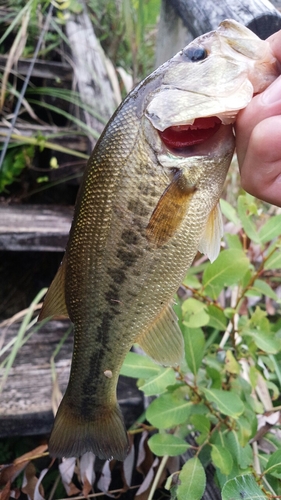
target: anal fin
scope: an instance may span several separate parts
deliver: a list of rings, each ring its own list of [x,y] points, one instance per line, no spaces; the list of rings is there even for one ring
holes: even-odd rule
[[[210,213],[203,233],[199,244],[198,251],[206,255],[212,263],[217,257],[220,251],[220,245],[221,239],[223,235],[223,224],[221,211],[219,201]]]
[[[42,308],[39,315],[38,322],[46,318],[50,317],[60,316],[69,317],[65,300],[65,274],[66,262],[64,258],[49,288],[45,297]]]
[[[138,337],[136,341],[147,354],[157,362],[163,365],[170,366],[179,365],[182,361],[184,350],[184,346],[183,337],[178,324],[178,319],[170,304],[168,304],[144,333]]]

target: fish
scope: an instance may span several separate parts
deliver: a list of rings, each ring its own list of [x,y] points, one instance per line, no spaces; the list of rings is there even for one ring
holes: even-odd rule
[[[164,366],[178,366],[181,362],[184,350],[183,339],[173,307],[174,296],[198,250],[213,261],[219,253],[223,227],[219,201],[235,146],[233,127],[237,113],[248,105],[254,94],[261,92],[277,77],[276,61],[271,52],[269,44],[235,21],[230,19],[222,22],[217,29],[197,38],[147,77],[126,97],[110,120],[95,147],[86,167],[77,198],[72,226],[62,263],[46,294],[39,319],[60,316],[69,317],[74,325],[74,348],[68,386],[58,409],[49,443],[50,455],[54,457],[79,457],[89,450],[102,459],[125,460],[129,449],[129,441],[116,394],[117,381],[124,358],[134,343],[138,343],[148,356]]]

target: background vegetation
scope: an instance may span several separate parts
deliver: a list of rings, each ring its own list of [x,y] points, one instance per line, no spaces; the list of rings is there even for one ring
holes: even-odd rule
[[[96,491],[119,495],[127,490],[127,497],[143,499],[169,497],[181,500],[201,499],[206,487],[206,471],[213,471],[215,484],[221,492],[223,500],[276,498],[281,496],[280,390],[281,386],[281,323],[280,308],[281,286],[281,213],[278,209],[259,202],[241,191],[237,184],[237,167],[234,163],[230,171],[221,205],[225,220],[225,233],[220,256],[212,265],[199,255],[179,290],[175,305],[185,342],[184,360],[179,368],[163,368],[146,357],[134,352],[128,354],[122,370],[123,375],[134,377],[149,402],[146,412],[130,430],[132,449],[124,464],[101,463],[88,453],[79,461],[68,459],[59,465],[48,457],[46,441],[40,439],[6,440],[0,443],[0,456],[4,466],[0,471],[1,499],[9,498],[11,493],[15,498],[49,499],[75,495],[96,496],[101,493],[91,493],[93,483]],[[89,110],[70,81],[59,77],[51,82],[40,77],[31,77],[11,139],[6,141],[8,147],[0,173],[0,195],[3,201],[57,201],[53,186],[80,176],[87,157],[87,137],[97,137],[97,132],[86,127],[80,110]],[[69,15],[79,13],[82,7],[78,1],[25,1],[9,0],[1,7],[0,54],[6,57],[1,78],[1,104],[2,120],[0,134],[6,140],[24,79],[15,69],[19,59],[32,58],[50,6],[54,6],[52,18],[38,54],[39,60],[63,63],[67,59],[69,48],[64,28]],[[115,67],[121,67],[135,84],[153,69],[156,31],[161,0],[88,0],[90,17],[103,48]],[[35,330],[33,316],[37,304],[44,294],[42,290],[25,314],[11,353],[7,356],[7,345],[1,349],[4,380],[21,346]],[[120,91],[125,94],[125,77],[119,74]],[[19,133],[25,126],[34,128],[30,136]],[[79,149],[70,149],[69,143],[76,140]],[[114,473],[117,469],[119,482],[115,482]],[[75,199],[76,185],[71,200]]]

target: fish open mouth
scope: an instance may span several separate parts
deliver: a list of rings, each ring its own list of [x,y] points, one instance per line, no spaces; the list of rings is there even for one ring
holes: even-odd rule
[[[172,126],[167,128],[163,131],[158,131],[159,134],[162,141],[169,150],[176,151],[183,150],[187,148],[204,142],[212,137],[219,129],[222,123],[218,117],[212,116],[213,117],[197,118],[192,125],[186,125]]]

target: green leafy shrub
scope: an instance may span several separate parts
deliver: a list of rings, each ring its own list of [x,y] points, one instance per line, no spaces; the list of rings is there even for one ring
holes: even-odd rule
[[[33,145],[21,147],[11,149],[5,156],[2,167],[0,171],[0,193],[5,191],[6,187],[14,182],[18,177],[21,173],[24,168],[30,165],[34,156],[35,149]]]
[[[281,333],[280,301],[277,294],[281,281],[281,215],[268,216],[250,195],[241,195],[238,199],[237,212],[226,201],[222,201],[222,209],[232,233],[225,234],[224,247],[215,263],[198,261],[188,272],[181,290],[182,299],[177,299],[176,309],[185,343],[185,355],[181,366],[176,368],[166,368],[137,353],[129,352],[122,370],[123,374],[139,378],[138,385],[146,396],[157,396],[147,408],[146,418],[155,431],[148,441],[151,451],[165,462],[168,457],[180,455],[188,451],[189,457],[181,469],[167,479],[166,488],[180,500],[201,498],[204,492],[206,481],[204,468],[211,463],[216,469],[215,479],[222,492],[223,500],[246,498],[272,498],[281,494],[281,486],[278,480],[281,474],[281,444],[278,440],[279,413],[281,377],[280,363]]]

